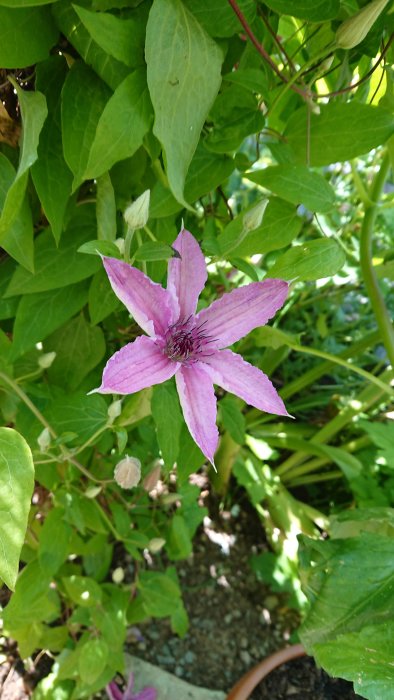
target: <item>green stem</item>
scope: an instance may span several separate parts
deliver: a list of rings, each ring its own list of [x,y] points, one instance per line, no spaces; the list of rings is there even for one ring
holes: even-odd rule
[[[355,186],[360,200],[365,207],[370,206],[372,203],[363,182],[357,169],[356,165],[354,161],[350,161],[351,168],[353,180]]]
[[[306,476],[295,479],[287,484],[289,488],[312,483],[322,482],[335,479],[342,478],[344,474],[339,470],[334,470],[336,471],[328,472],[323,474]]]
[[[36,417],[41,424],[46,428],[47,428],[52,438],[56,439],[57,435],[51,426],[43,415],[39,410],[32,402],[22,389],[18,385],[15,381],[2,372],[0,372],[0,380],[4,381],[21,399]]]
[[[376,174],[374,179],[371,185],[369,195],[372,203],[369,205],[365,205],[365,212],[361,231],[360,244],[360,257],[361,267],[365,285],[375,316],[376,320],[391,366],[394,367],[394,328],[382,294],[379,287],[375,271],[373,265],[373,239],[374,225],[378,210],[378,204],[383,188],[390,165],[390,157],[387,151],[383,158],[380,169]]]
[[[130,256],[130,252],[132,240],[134,235],[135,229],[128,227],[125,239],[124,250],[124,256],[125,262],[130,263],[131,263]]]

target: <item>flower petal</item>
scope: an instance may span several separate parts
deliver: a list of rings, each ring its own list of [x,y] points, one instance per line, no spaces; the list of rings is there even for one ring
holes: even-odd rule
[[[196,309],[198,298],[205,284],[207,277],[206,267],[204,257],[200,248],[194,236],[188,231],[183,229],[179,234],[172,247],[180,253],[180,258],[171,258],[168,264],[168,274],[167,289],[179,303],[179,319],[186,320],[190,315],[194,314]]]
[[[123,700],[123,694],[115,682],[111,682],[106,686],[106,690],[109,700]]]
[[[160,285],[154,282],[139,270],[124,262],[115,258],[103,257],[103,263],[114,292],[127,308],[141,328],[150,336],[159,335],[164,335],[168,327],[176,320],[173,300],[168,292]]]
[[[216,424],[216,399],[211,378],[204,367],[199,362],[188,367],[182,366],[176,374],[176,383],[180,401],[185,420],[191,435],[209,461],[214,465],[214,454],[217,447],[219,434]]]
[[[140,336],[135,341],[124,346],[109,359],[104,369],[101,387],[89,393],[103,393],[131,394],[152,385],[162,383],[174,375],[180,364],[169,360],[151,338]]]
[[[270,380],[261,370],[245,361],[239,354],[234,353],[230,350],[221,350],[202,360],[206,364],[212,378],[212,381],[224,389],[240,397],[248,404],[268,413],[289,416],[284,404]]]
[[[204,334],[214,339],[212,346],[220,348],[224,348],[234,343],[255,328],[264,325],[276,312],[283,304],[287,296],[288,288],[288,283],[278,279],[268,279],[263,281],[250,284],[233,290],[212,303],[208,308],[202,310],[197,316],[197,325],[203,324]]]

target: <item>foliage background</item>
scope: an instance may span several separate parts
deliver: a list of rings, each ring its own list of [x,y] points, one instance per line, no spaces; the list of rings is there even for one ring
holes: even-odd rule
[[[270,327],[258,329],[237,345],[244,356],[272,376],[296,421],[281,422],[247,407],[232,396],[219,395],[220,444],[213,486],[223,498],[236,499],[235,483],[245,488],[262,519],[298,600],[300,579],[310,607],[300,636],[309,651],[332,673],[355,680],[357,692],[369,698],[389,699],[393,676],[386,652],[392,637],[393,483],[392,365],[394,361],[392,278],[393,185],[389,175],[393,146],[392,10],[387,4],[362,42],[347,50],[336,45],[337,27],[366,3],[353,0],[308,1],[145,0],[0,0],[2,102],[0,117],[0,272],[0,408],[5,426],[0,433],[2,547],[0,577],[14,593],[3,614],[4,632],[17,640],[22,658],[47,648],[57,657],[52,676],[36,692],[35,697],[88,697],[121,670],[126,627],[150,616],[170,616],[174,632],[183,635],[188,623],[173,562],[190,555],[193,536],[204,515],[188,476],[204,464],[186,429],[172,382],[117,401],[86,393],[99,384],[105,359],[140,332],[111,291],[96,251],[121,257],[122,241],[133,262],[161,283],[182,220],[201,243],[209,261],[210,281],[203,304],[233,287],[269,275],[293,281],[289,302]],[[129,495],[113,482],[113,468],[125,452],[141,459],[145,482]],[[110,582],[113,547],[119,541],[141,566],[131,587]],[[148,227],[128,235],[122,212],[145,189],[152,191]],[[160,540],[168,565],[149,571],[141,554]],[[168,485],[176,463],[176,482],[165,495],[153,500],[149,485],[158,477]],[[263,576],[276,576],[265,560],[254,564]],[[255,207],[267,198],[268,204],[260,221]],[[297,570],[297,536],[301,533],[300,565]],[[19,557],[24,565],[17,579]]]

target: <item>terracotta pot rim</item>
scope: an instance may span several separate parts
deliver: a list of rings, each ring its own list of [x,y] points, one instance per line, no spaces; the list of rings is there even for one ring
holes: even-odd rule
[[[274,653],[262,661],[245,674],[230,691],[225,700],[248,700],[252,692],[263,679],[272,671],[281,665],[289,661],[306,655],[306,651],[302,644],[296,644],[282,649]]]

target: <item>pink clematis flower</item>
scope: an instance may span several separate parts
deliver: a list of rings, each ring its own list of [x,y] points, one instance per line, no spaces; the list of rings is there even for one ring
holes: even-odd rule
[[[126,689],[122,692],[116,683],[113,681],[106,686],[106,691],[110,700],[157,700],[157,691],[153,686],[148,686],[136,693],[133,692],[134,678],[133,673],[130,673]]]
[[[247,403],[266,412],[287,416],[286,408],[271,382],[264,373],[227,348],[255,328],[265,324],[284,303],[288,290],[287,282],[277,279],[269,279],[238,288],[226,294],[196,314],[197,301],[207,279],[205,260],[198,243],[190,232],[182,229],[173,245],[180,257],[171,258],[168,265],[167,289],[152,281],[139,270],[118,259],[104,257],[103,262],[114,292],[125,305],[136,321],[147,334],[126,345],[112,356],[105,366],[101,386],[94,391],[101,393],[131,394],[147,387],[164,382],[175,375],[176,383],[183,414],[191,435],[209,461],[213,464],[219,436],[216,424],[216,400],[213,383],[239,396]]]

